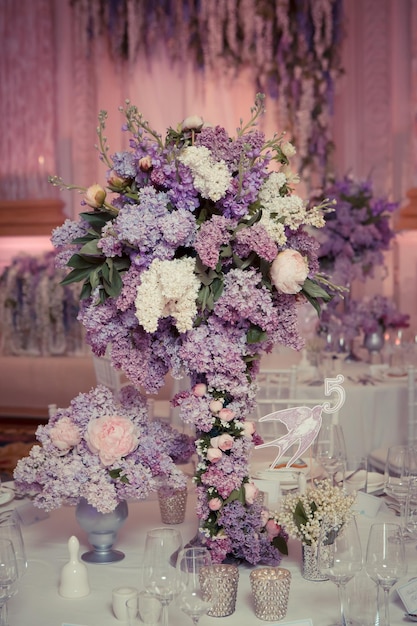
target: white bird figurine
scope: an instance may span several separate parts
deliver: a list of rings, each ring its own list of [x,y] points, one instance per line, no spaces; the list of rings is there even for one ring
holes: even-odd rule
[[[295,460],[299,457],[310,447],[317,435],[321,426],[323,405],[317,405],[312,408],[305,406],[294,407],[274,412],[260,418],[259,422],[268,421],[279,421],[283,423],[289,431],[286,434],[272,441],[257,445],[256,448],[270,447],[273,446],[278,447],[279,453],[271,465],[271,469],[275,467],[279,460],[288,449],[293,445],[297,443],[299,444],[295,453],[286,464],[286,467],[290,467]]]

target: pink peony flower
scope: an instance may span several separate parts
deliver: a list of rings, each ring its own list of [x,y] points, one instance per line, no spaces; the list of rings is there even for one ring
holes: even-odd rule
[[[277,290],[287,294],[295,294],[302,290],[302,286],[306,279],[308,274],[308,264],[306,259],[297,250],[287,249],[278,254],[271,266],[271,279]]]
[[[217,414],[223,407],[223,402],[219,400],[212,400],[209,406],[210,410],[213,414]]]
[[[235,416],[235,412],[230,409],[226,408],[222,408],[218,413],[218,417],[223,421],[229,422],[233,420]]]
[[[218,448],[223,451],[229,450],[233,447],[234,443],[234,440],[232,436],[228,434],[222,434],[222,435],[215,437],[211,438],[210,442],[213,448]]]
[[[193,389],[193,394],[197,397],[203,397],[206,395],[207,391],[207,385],[203,383],[199,383],[195,385]]]
[[[84,199],[87,205],[93,208],[99,208],[103,206],[106,196],[106,192],[102,186],[98,184],[94,184],[87,188]]]
[[[86,442],[91,452],[97,453],[103,465],[108,466],[137,449],[138,443],[138,428],[128,417],[114,415],[100,417],[89,422],[86,434]]]
[[[212,447],[207,450],[207,458],[210,462],[215,463],[219,460],[220,460],[223,454],[221,450],[217,448]]]
[[[246,504],[250,505],[253,504],[259,492],[259,490],[254,483],[244,483],[245,500]]]
[[[209,509],[212,511],[218,511],[222,506],[222,501],[221,499],[216,497],[217,498],[211,498],[208,502]]]
[[[246,421],[248,422],[244,422],[243,427],[243,431],[244,435],[248,436],[248,437],[252,436],[255,432],[256,430],[254,422],[250,421]]]
[[[79,443],[81,439],[81,435],[79,429],[69,417],[63,417],[51,428],[50,433],[51,442],[58,449],[66,452]]]

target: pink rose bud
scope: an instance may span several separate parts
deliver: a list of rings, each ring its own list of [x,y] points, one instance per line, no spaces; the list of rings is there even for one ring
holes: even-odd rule
[[[228,434],[223,434],[219,436],[218,441],[218,447],[220,450],[225,451],[229,450],[233,447],[234,443],[234,440],[232,436]]]
[[[253,504],[259,492],[259,491],[255,484],[253,483],[244,483],[245,500],[246,504],[250,505]]]
[[[78,444],[81,440],[81,435],[79,429],[69,417],[64,417],[57,421],[50,431],[50,437],[52,444],[62,452],[67,451]]]
[[[250,421],[243,423],[243,433],[247,436],[252,436],[255,432],[256,430],[254,422]]]
[[[128,180],[120,176],[113,170],[108,174],[107,180],[108,184],[108,185],[111,189],[117,191],[122,190],[126,185],[127,181]]]
[[[210,403],[209,407],[210,411],[214,414],[217,414],[223,407],[223,402],[219,400],[212,400]]]
[[[148,155],[149,156],[142,157],[138,162],[139,167],[142,171],[147,172],[152,168],[152,160],[150,156]]]
[[[103,187],[98,184],[94,184],[86,190],[84,198],[87,205],[93,208],[99,208],[103,206],[106,196],[106,192]]]
[[[269,517],[270,514],[268,510],[266,509],[262,509],[261,514],[261,522],[262,526],[266,526],[266,525],[270,518]]]
[[[208,506],[211,511],[217,511],[222,507],[222,503],[221,499],[216,497],[217,498],[213,498],[208,501]]]
[[[207,388],[206,384],[202,383],[199,383],[195,385],[193,389],[193,394],[197,397],[203,397],[205,396],[207,392]]]
[[[281,530],[281,527],[273,519],[269,519],[267,523],[266,524],[266,530],[269,537],[271,539],[278,536]]]
[[[230,409],[226,408],[222,408],[218,413],[218,417],[223,421],[229,422],[233,420],[235,416],[235,413]]]
[[[287,294],[295,294],[301,291],[303,285],[308,275],[308,264],[306,258],[301,255],[297,250],[287,249],[278,254],[271,266],[270,271],[272,282],[278,291]]]
[[[203,118],[197,115],[193,115],[185,118],[181,124],[181,129],[182,131],[193,130],[197,130],[197,131],[201,129],[204,123],[204,122]]]
[[[215,463],[222,458],[223,454],[221,450],[218,448],[210,447],[212,448],[208,448],[207,453],[207,460],[213,463]]]

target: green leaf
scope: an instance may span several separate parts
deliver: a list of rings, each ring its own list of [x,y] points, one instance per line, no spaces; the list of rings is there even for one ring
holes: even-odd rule
[[[67,285],[75,282],[79,282],[88,278],[91,272],[91,267],[84,269],[74,269],[61,281],[61,285]]]
[[[248,330],[247,335],[247,343],[252,344],[260,342],[266,340],[268,335],[266,331],[264,331],[258,327],[254,326],[253,326]]]
[[[99,249],[97,245],[99,240],[96,238],[89,241],[83,245],[79,252],[79,254],[89,255],[94,256],[98,256],[102,257],[103,256],[103,252]]]
[[[237,500],[243,504],[245,504],[245,498],[244,489],[243,485],[239,488],[241,489],[236,489],[232,491],[226,499],[225,498],[224,505],[225,505]]]
[[[92,290],[96,289],[99,286],[100,282],[100,268],[96,268],[90,272],[90,275],[89,280]]]
[[[280,553],[286,556],[288,555],[288,546],[286,541],[285,540],[282,536],[278,536],[274,538],[272,542],[273,546],[278,549]]]
[[[92,291],[91,286],[89,282],[84,282],[80,294],[80,300],[88,299],[91,295]]]
[[[82,269],[91,267],[91,262],[78,254],[73,254],[67,263],[67,266],[72,267],[78,269]]]
[[[316,298],[320,298],[326,302],[330,300],[331,296],[316,282],[308,278],[304,282],[303,286],[302,291],[312,297]]]
[[[120,293],[121,290],[123,286],[123,282],[118,272],[114,272],[111,284],[107,285],[103,285],[106,292],[109,297],[117,297]]]
[[[223,280],[222,279],[217,277],[213,281],[211,288],[212,293],[214,302],[215,302],[219,299],[223,292],[224,286]]]

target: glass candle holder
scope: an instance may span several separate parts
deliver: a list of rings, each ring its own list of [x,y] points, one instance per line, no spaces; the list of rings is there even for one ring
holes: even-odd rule
[[[255,614],[258,618],[266,621],[281,620],[286,616],[291,578],[291,574],[289,570],[278,567],[265,567],[253,570],[250,575],[250,580],[254,604]]]
[[[239,571],[237,565],[227,564],[213,564],[215,565],[203,568],[201,572],[202,582],[202,587],[209,598],[212,594],[212,590],[216,590],[215,597],[215,601],[211,608],[207,611],[207,615],[214,617],[225,617],[231,615],[235,610],[239,576]]]
[[[179,524],[184,522],[187,502],[187,489],[186,487],[178,489],[173,488],[169,486],[160,486],[157,491],[159,505],[162,523],[172,525]]]

